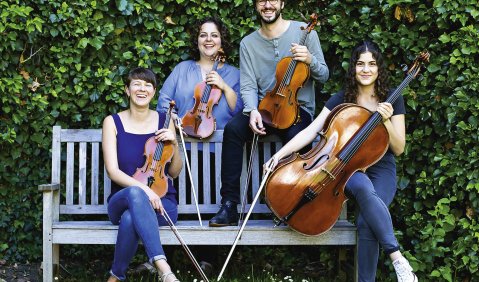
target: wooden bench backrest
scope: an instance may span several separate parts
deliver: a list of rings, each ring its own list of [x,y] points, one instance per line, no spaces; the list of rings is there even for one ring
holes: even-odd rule
[[[104,168],[101,151],[101,129],[63,129],[59,126],[53,126],[52,155],[52,183],[61,183],[60,214],[106,214],[106,200],[110,192],[111,182]],[[216,131],[213,136],[206,141],[189,138],[185,138],[185,142],[190,144],[191,155],[190,159],[192,173],[198,198],[200,210],[202,214],[217,212],[221,200],[220,193],[221,184],[220,180],[221,170],[222,131]],[[248,203],[252,201],[252,199],[260,185],[263,161],[268,159],[282,144],[276,136],[268,136],[259,140],[259,145],[254,158],[250,187],[253,187],[253,192],[249,189]],[[185,166],[175,183],[178,193],[180,214],[196,214],[196,208],[188,174]],[[245,150],[243,158],[243,165],[241,181],[241,188],[243,191],[245,184],[245,178],[250,150]],[[261,203],[255,206],[254,213],[270,213],[269,209]],[[214,148],[214,153],[210,153],[210,142]],[[203,143],[203,150],[198,150],[199,143]],[[183,152],[182,146],[179,151]],[[245,211],[249,209],[248,204]]]

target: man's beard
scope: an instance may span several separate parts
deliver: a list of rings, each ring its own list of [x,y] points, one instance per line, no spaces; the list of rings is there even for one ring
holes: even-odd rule
[[[260,17],[262,22],[266,24],[271,24],[277,21],[281,14],[282,10],[283,9],[278,9],[280,10],[276,10],[273,18],[265,19],[262,15],[260,10],[258,13]]]

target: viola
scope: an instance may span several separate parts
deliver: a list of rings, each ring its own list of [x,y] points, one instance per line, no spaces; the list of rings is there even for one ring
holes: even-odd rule
[[[343,205],[347,199],[344,193],[344,187],[351,176],[357,171],[366,169],[375,163],[386,153],[389,143],[389,135],[382,122],[382,117],[377,111],[373,113],[363,107],[353,104],[345,103],[334,108],[326,119],[322,132],[320,132],[321,140],[316,146],[304,155],[294,154],[280,161],[274,171],[270,174],[265,189],[265,199],[268,206],[279,219],[279,223],[287,223],[293,230],[306,235],[319,235],[329,230],[338,219]],[[385,101],[393,104],[400,95],[402,91],[418,74],[422,63],[429,60],[429,53],[423,52],[416,59],[408,72],[407,76],[394,92]]]
[[[158,196],[163,197],[166,193],[168,189],[168,181],[169,177],[167,176],[166,167],[171,161],[172,157],[173,157],[175,148],[171,141],[159,141],[152,135],[145,143],[144,155],[146,159],[143,167],[137,169],[132,177],[137,180],[145,184],[153,190]],[[163,129],[169,128],[171,113],[175,105],[175,102],[171,100],[170,105],[163,127]]]
[[[297,98],[297,94],[299,90],[309,78],[310,72],[309,66],[306,63],[294,60],[291,56],[283,58],[277,63],[275,76],[276,78],[276,83],[273,89],[266,93],[265,97],[259,102],[258,110],[262,117],[262,122],[274,128],[283,129],[288,128],[296,122],[299,118],[299,104]],[[310,16],[311,20],[306,27],[300,27],[304,31],[299,43],[299,45],[304,45],[308,34],[313,30],[317,23],[318,17],[315,12]]]
[[[195,87],[193,98],[195,101],[193,108],[186,113],[182,120],[184,132],[190,136],[201,139],[211,136],[216,128],[216,120],[212,113],[214,105],[217,105],[221,97],[222,91],[215,85],[209,85],[204,81],[197,84]],[[216,71],[220,62],[225,62],[225,56],[223,50],[219,49],[214,59],[214,64],[212,70]]]

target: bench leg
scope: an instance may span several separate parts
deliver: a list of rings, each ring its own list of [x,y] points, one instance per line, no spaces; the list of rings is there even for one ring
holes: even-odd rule
[[[49,242],[44,242],[43,251],[43,281],[48,282],[55,281],[54,277],[59,275],[59,249],[61,247],[57,244],[53,245],[50,240]]]
[[[43,282],[48,282],[53,281],[53,246],[50,240],[44,240],[43,245],[43,267],[42,272],[43,270]]]
[[[341,246],[338,251],[338,265],[339,269],[338,276],[339,281],[347,281],[347,276],[348,278],[347,271],[345,271],[345,267],[347,270],[347,264],[346,266],[347,260],[347,251],[345,247]]]
[[[58,274],[59,262],[59,245],[54,245],[52,241],[54,239],[52,238],[53,228],[52,230],[53,221],[58,220],[59,214],[58,208],[59,206],[59,195],[58,191],[45,191],[43,194],[43,281],[46,282],[54,281],[54,274]],[[54,273],[54,263],[56,266],[56,273]]]

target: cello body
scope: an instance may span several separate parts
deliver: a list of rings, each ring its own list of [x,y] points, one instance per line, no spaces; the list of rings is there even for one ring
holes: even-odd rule
[[[267,204],[273,212],[282,222],[286,223],[294,230],[305,235],[319,235],[329,230],[338,219],[343,205],[347,199],[344,193],[344,188],[349,178],[358,170],[364,170],[379,160],[387,151],[389,140],[389,136],[383,124],[376,125],[348,161],[342,160],[341,156],[345,149],[349,147],[371,116],[371,112],[363,107],[352,104],[342,104],[332,110],[325,122],[320,142],[312,149],[304,155],[294,154],[287,158],[282,160],[271,174],[265,187],[265,198]]]

